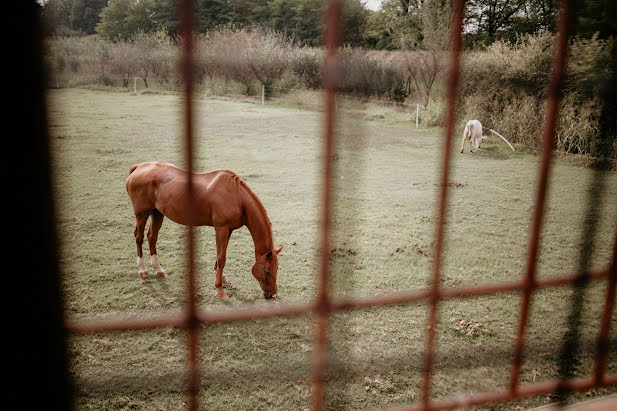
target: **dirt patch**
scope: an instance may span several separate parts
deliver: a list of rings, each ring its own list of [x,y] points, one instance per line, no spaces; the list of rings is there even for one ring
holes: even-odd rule
[[[463,187],[466,185],[462,183],[452,182],[448,182],[447,185],[448,187],[457,188]],[[443,186],[443,184],[439,183],[440,184],[435,184],[435,186]]]

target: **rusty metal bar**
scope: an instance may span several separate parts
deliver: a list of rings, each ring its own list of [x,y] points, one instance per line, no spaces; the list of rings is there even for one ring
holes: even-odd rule
[[[606,374],[611,316],[614,308],[617,278],[617,238],[614,246],[612,264],[606,269],[579,273],[570,276],[540,280],[535,279],[537,256],[544,212],[557,115],[566,59],[569,17],[572,9],[572,0],[562,0],[558,44],[549,91],[542,155],[533,227],[529,247],[526,275],[520,282],[477,285],[451,289],[441,289],[439,283],[445,233],[448,186],[456,97],[460,68],[461,37],[464,0],[456,0],[454,4],[452,40],[453,44],[451,74],[448,87],[448,109],[446,115],[440,198],[436,231],[436,254],[430,288],[403,294],[333,301],[329,298],[329,254],[331,206],[331,188],[336,96],[339,72],[337,55],[340,42],[341,0],[329,0],[326,17],[326,40],[328,52],[324,72],[325,106],[324,161],[319,278],[316,301],[307,304],[281,305],[261,309],[249,308],[217,312],[199,312],[196,301],[195,240],[193,225],[188,226],[187,265],[187,302],[183,312],[147,319],[88,320],[64,323],[67,331],[80,334],[173,327],[186,328],[188,336],[188,358],[189,376],[188,385],[189,409],[198,410],[199,381],[198,364],[198,332],[200,326],[240,321],[309,314],[313,313],[316,321],[314,343],[313,374],[313,409],[324,410],[325,399],[328,341],[328,319],[331,312],[368,307],[428,302],[430,306],[429,323],[425,356],[422,401],[411,407],[396,408],[409,410],[424,409],[439,410],[498,402],[504,402],[563,389],[574,391],[617,384],[617,375]],[[509,390],[466,395],[440,401],[431,401],[430,396],[436,328],[439,302],[446,299],[470,297],[522,290],[523,298]],[[546,382],[520,386],[518,382],[522,360],[525,331],[532,294],[536,289],[573,284],[582,277],[593,279],[608,278],[607,293],[597,344],[598,348],[593,376],[584,379]],[[178,7],[181,25],[182,42],[181,72],[184,88],[184,116],[186,161],[189,174],[187,189],[189,198],[193,197],[194,128],[192,63],[193,55],[193,25],[194,13],[192,0],[181,0]],[[189,214],[196,215],[191,200]]]
[[[323,83],[325,91],[325,128],[324,133],[322,207],[320,242],[320,255],[319,278],[316,301],[315,318],[316,322],[314,340],[313,367],[313,410],[319,411],[324,409],[326,380],[328,335],[329,299],[329,264],[330,260],[329,249],[330,236],[332,163],[336,102],[336,94],[338,79],[338,49],[340,41],[340,30],[341,8],[340,0],[328,0],[326,15],[326,30],[325,35],[327,50]]]
[[[609,348],[609,334],[612,315],[615,304],[617,280],[617,236],[616,234],[613,250],[612,262],[608,274],[606,297],[600,328],[597,345],[596,360],[594,370],[595,385],[604,385],[603,377],[607,368]]]
[[[571,391],[583,391],[595,387],[595,378],[583,378],[564,381],[553,381],[536,383],[520,386],[515,393],[510,390],[463,395],[456,397],[440,401],[431,401],[427,404],[421,404],[405,407],[388,408],[387,411],[415,411],[427,409],[434,410],[454,409],[499,402],[506,402],[522,398],[555,392],[555,390],[562,386]],[[617,384],[617,374],[604,376],[604,385],[612,385]]]
[[[465,0],[455,0],[453,7],[451,34],[452,47],[451,58],[451,65],[447,96],[448,102],[445,123],[445,138],[443,152],[443,159],[438,221],[436,232],[436,239],[434,265],[431,288],[430,303],[429,323],[424,364],[424,374],[422,400],[425,407],[429,402],[432,370],[434,359],[435,331],[438,313],[439,291],[439,284],[446,218],[447,199],[451,152],[455,123],[455,112],[457,96],[457,91],[460,74],[460,59],[463,15]]]
[[[352,299],[333,301],[331,304],[331,311],[337,311],[350,309],[365,308],[373,306],[383,306],[407,304],[426,300],[430,301],[433,296],[433,291],[429,288],[428,290],[414,291],[409,293],[389,295],[384,296]],[[438,289],[437,296],[437,300],[445,300],[457,298],[465,298],[524,290],[526,284],[522,281],[518,282],[495,284],[484,284],[469,286],[453,289]],[[547,288],[573,284],[582,274],[579,273],[565,277],[558,277],[537,281],[534,285],[534,289]],[[608,275],[609,269],[602,270],[590,271],[583,274],[592,280],[602,279]]]
[[[181,314],[170,314],[163,316],[149,319],[135,318],[121,318],[102,320],[69,321],[65,325],[68,331],[78,334],[85,334],[118,331],[133,331],[157,328],[188,328],[186,316]],[[259,308],[249,307],[220,312],[204,313],[197,312],[197,319],[201,325],[210,325],[241,321],[264,319],[286,316],[297,316],[317,312],[318,306],[315,302],[306,304],[282,304],[275,307]],[[331,312],[379,306],[401,305],[429,300],[431,296],[431,289],[413,291],[405,293],[374,297],[333,300],[329,302],[329,311]],[[438,300],[445,300],[457,298],[468,298],[523,290],[526,286],[524,281],[496,284],[482,284],[450,289],[439,289]],[[534,285],[535,289],[549,288],[574,284],[582,274],[592,280],[599,280],[609,276],[609,268],[602,270],[598,270],[561,277],[538,280]]]
[[[188,171],[187,187],[189,214],[189,224],[187,228],[188,239],[187,250],[187,300],[185,309],[188,343],[188,366],[189,370],[188,383],[188,399],[189,409],[196,411],[198,407],[199,375],[198,358],[198,330],[199,324],[197,316],[196,293],[195,256],[195,240],[194,227],[196,220],[196,210],[194,198],[193,175],[194,167],[193,163],[194,155],[194,129],[193,94],[194,90],[193,79],[193,25],[194,13],[192,0],[182,0],[179,4],[180,28],[182,40],[181,72],[184,88],[184,124],[186,167]]]
[[[545,210],[546,197],[552,152],[555,145],[555,131],[561,95],[561,91],[565,75],[567,55],[570,15],[572,8],[572,0],[562,0],[559,21],[559,34],[556,53],[553,64],[551,81],[549,87],[547,107],[547,116],[545,124],[541,163],[535,205],[533,225],[529,246],[525,284],[523,292],[521,311],[513,357],[513,364],[510,383],[510,392],[515,393],[517,389],[524,347],[524,337],[528,319],[528,314],[532,295],[535,285],[536,264],[542,226]]]

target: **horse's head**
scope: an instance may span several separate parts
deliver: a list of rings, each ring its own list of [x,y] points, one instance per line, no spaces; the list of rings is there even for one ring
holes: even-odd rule
[[[258,281],[264,293],[264,297],[267,299],[276,298],[277,288],[277,280],[278,261],[277,256],[282,249],[282,245],[278,249],[270,251],[263,255],[257,257],[252,269],[252,274]]]

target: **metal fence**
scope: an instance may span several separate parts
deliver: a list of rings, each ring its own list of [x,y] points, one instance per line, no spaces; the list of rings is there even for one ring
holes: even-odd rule
[[[321,201],[320,254],[317,294],[313,302],[300,305],[278,305],[257,310],[253,307],[206,314],[196,304],[195,247],[193,227],[188,227],[188,253],[186,285],[187,302],[182,314],[168,315],[150,319],[91,321],[75,321],[65,324],[69,332],[79,334],[148,329],[162,327],[177,327],[185,329],[188,335],[187,345],[189,374],[188,387],[189,408],[194,410],[199,408],[199,386],[198,335],[201,325],[253,319],[312,314],[316,323],[313,348],[312,409],[319,410],[325,409],[326,375],[329,336],[326,329],[330,315],[341,310],[350,310],[366,307],[396,305],[423,302],[429,305],[428,331],[424,357],[422,396],[420,401],[402,409],[443,409],[506,401],[547,393],[561,393],[617,384],[617,374],[607,374],[611,317],[614,308],[617,277],[617,240],[614,245],[611,265],[603,270],[581,272],[542,280],[536,279],[536,266],[540,233],[543,222],[561,90],[564,80],[568,43],[568,23],[572,13],[572,0],[561,1],[558,39],[548,95],[547,110],[532,229],[529,242],[526,273],[522,280],[509,283],[447,289],[440,287],[441,266],[445,241],[444,230],[446,225],[450,166],[455,120],[455,108],[460,69],[464,0],[454,0],[451,41],[450,70],[447,91],[447,106],[443,144],[438,216],[435,231],[435,255],[431,286],[427,289],[396,295],[346,299],[332,299],[329,294],[329,252],[330,247],[332,187],[331,182],[335,122],[338,67],[337,55],[341,32],[341,0],[330,0],[327,4],[325,37],[327,48],[327,56],[324,67],[325,113],[323,148],[323,189]],[[439,302],[455,298],[465,298],[515,291],[521,292],[521,308],[513,355],[509,388],[501,391],[465,395],[443,400],[432,400],[431,392]],[[603,280],[607,282],[605,303],[597,339],[597,352],[593,375],[576,379],[561,378],[557,380],[523,385],[519,383],[529,313],[533,292],[542,288],[569,285],[576,287],[592,280]],[[193,0],[182,0],[179,5],[183,46],[181,63],[184,88],[184,131],[188,172],[193,172],[194,121],[193,106],[193,84],[191,80],[192,51]],[[192,195],[192,179],[188,180],[187,190]]]

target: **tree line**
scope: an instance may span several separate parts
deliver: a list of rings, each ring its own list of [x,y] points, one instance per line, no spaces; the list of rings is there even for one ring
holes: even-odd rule
[[[464,26],[466,48],[463,54],[459,114],[461,119],[480,118],[507,134],[513,141],[535,145],[540,136],[555,41],[555,26],[558,13],[556,0],[468,0]],[[251,94],[264,88],[267,96],[296,88],[315,89],[320,87],[324,51],[321,42],[323,4],[321,0],[195,0],[196,20],[195,80],[199,86],[211,89],[237,87],[242,93]],[[174,0],[48,0],[40,9],[50,22],[47,59],[57,78],[76,85],[128,86],[132,78],[141,77],[146,87],[178,88],[177,59],[181,39],[178,35]],[[449,43],[450,0],[386,0],[378,12],[367,11],[360,0],[343,0],[345,15],[345,44],[340,53],[344,74],[338,87],[340,92],[362,98],[419,103],[438,114],[423,118],[427,126],[440,125],[440,95],[446,80]],[[557,148],[572,153],[617,157],[615,74],[617,70],[616,11],[611,0],[574,0],[576,13],[573,17],[569,61],[557,139]]]
[[[343,0],[343,37],[346,45],[388,50],[445,47],[447,40],[443,38],[449,24],[451,0],[384,0],[379,11],[369,11],[361,0]],[[97,34],[109,40],[127,39],[139,32],[153,32],[164,31],[172,37],[177,34],[179,22],[176,11],[176,0],[47,0],[41,6],[41,12],[46,21],[48,34]],[[322,43],[324,0],[194,0],[196,15],[195,31],[201,33],[224,28],[260,28],[284,33],[304,45],[317,46]],[[485,47],[499,40],[514,42],[522,35],[555,30],[560,0],[467,0],[464,28],[465,45],[469,48]],[[575,33],[588,38],[598,32],[601,39],[614,34],[617,23],[610,16],[611,0],[575,0]]]

